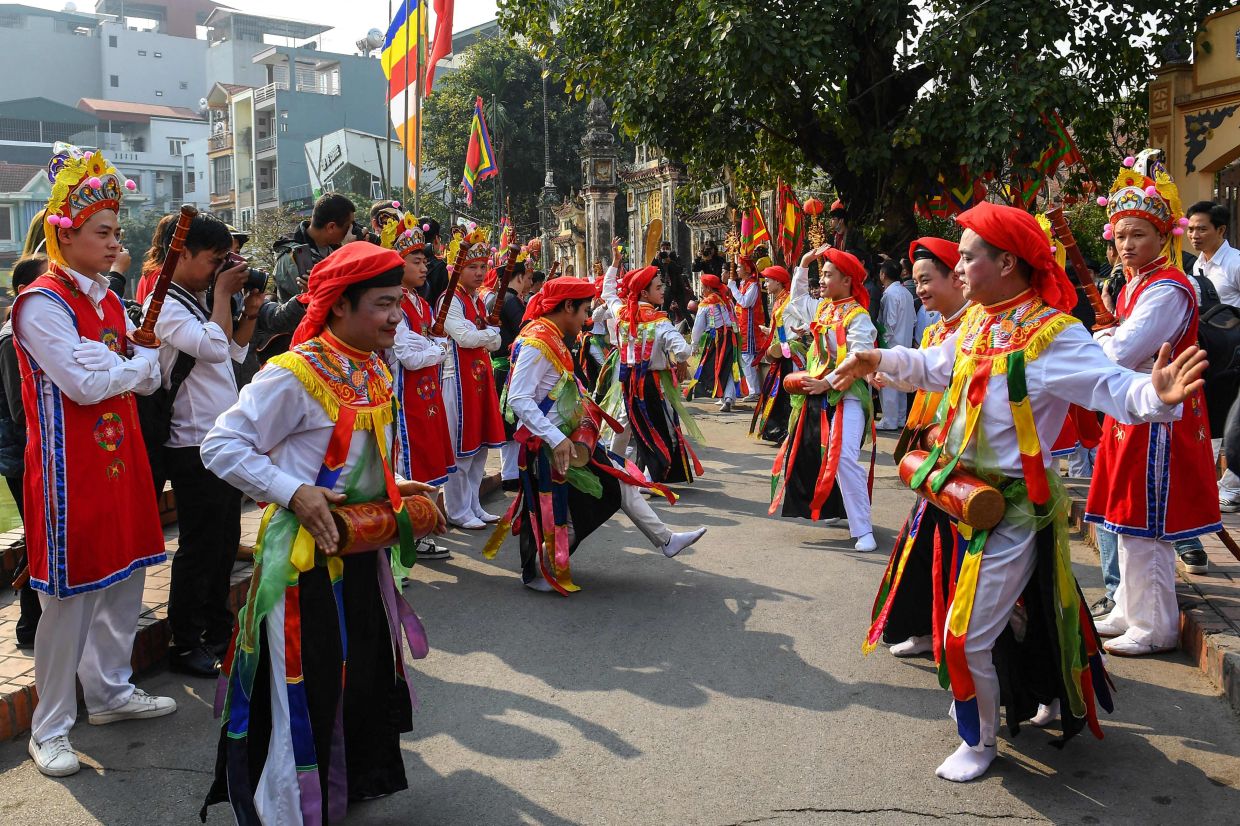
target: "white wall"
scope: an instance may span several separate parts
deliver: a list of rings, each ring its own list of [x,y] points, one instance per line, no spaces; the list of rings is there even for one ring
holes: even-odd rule
[[[115,22],[101,24],[97,47],[100,55],[99,78],[103,97],[107,99],[187,107],[196,111],[200,99],[208,93],[205,56],[207,49],[206,41],[179,37],[148,31],[132,31]],[[119,84],[113,88],[110,80],[114,74]],[[114,36],[117,46],[110,45]]]

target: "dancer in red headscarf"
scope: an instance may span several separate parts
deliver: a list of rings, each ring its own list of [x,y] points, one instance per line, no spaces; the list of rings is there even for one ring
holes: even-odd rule
[[[739,392],[743,396],[749,394],[749,386],[742,373],[738,327],[733,299],[719,276],[707,273],[701,276],[703,299],[699,302],[690,339],[698,352],[699,360],[693,379],[685,390],[686,398],[701,397],[718,399],[723,412],[730,412]]]

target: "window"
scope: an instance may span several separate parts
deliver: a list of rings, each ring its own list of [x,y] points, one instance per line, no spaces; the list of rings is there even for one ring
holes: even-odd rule
[[[184,199],[184,180],[182,176],[178,174],[173,174],[171,179],[172,189],[172,197],[174,201],[180,201]]]
[[[184,191],[187,193],[194,193],[196,189],[195,156],[191,154],[184,157],[184,172],[185,176],[184,183]]]
[[[0,206],[0,241],[11,241],[15,240],[13,234],[12,207]]]
[[[109,43],[108,44],[110,48],[116,48],[118,44],[117,41],[117,36],[111,35],[108,39]]]
[[[156,97],[162,97],[164,93],[160,90],[156,90],[154,93]]]
[[[185,138],[181,138],[169,137],[169,155],[174,156],[181,156],[183,153],[184,147],[188,140]]]
[[[119,76],[114,74],[109,76],[109,81],[110,87],[115,88],[119,87]]]
[[[188,83],[184,81],[183,81],[179,83],[179,86],[180,90],[187,90],[188,88]]]
[[[145,50],[138,50],[137,52],[138,56],[147,56],[147,51]]]
[[[157,51],[153,53],[154,58],[158,59],[162,58],[162,52]]]

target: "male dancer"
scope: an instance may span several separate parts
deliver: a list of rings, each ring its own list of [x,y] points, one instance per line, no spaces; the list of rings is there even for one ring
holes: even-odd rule
[[[1175,594],[1175,541],[1215,532],[1221,524],[1206,402],[1201,392],[1188,399],[1182,418],[1172,423],[1130,424],[1118,417],[1104,421],[1097,463],[1086,506],[1086,519],[1118,534],[1120,580],[1112,612],[1096,625],[1110,654],[1136,656],[1176,649],[1179,637],[1179,611]],[[1162,347],[1169,345],[1177,356],[1197,342],[1197,297],[1182,270],[1180,241],[1183,230],[1178,192],[1162,164],[1147,150],[1139,158],[1140,169],[1123,169],[1112,190],[1107,207],[1117,250],[1129,276],[1114,308],[1121,325],[1097,334],[1103,350],[1118,364],[1140,372],[1149,371]]]
[[[589,419],[587,430],[595,440],[598,433],[597,407],[589,401],[574,372],[572,360],[565,342],[581,332],[595,291],[589,280],[562,278],[549,282],[527,307],[524,327],[513,348],[514,366],[504,398],[505,416],[514,422],[521,449],[521,489],[504,520],[499,524],[484,554],[493,557],[509,528],[519,522],[523,584],[532,589],[565,594],[579,589],[571,580],[569,557],[579,544],[620,508],[649,540],[669,558],[697,541],[707,529],[672,534],[640,494],[639,489],[650,489],[676,500],[663,486],[650,484],[635,466],[611,454],[587,437],[580,446],[573,439],[582,423]],[[576,449],[585,461],[570,464]]]
[[[723,413],[731,412],[739,391],[742,396],[748,393],[748,386],[742,377],[738,330],[732,298],[719,276],[707,273],[700,277],[704,295],[698,306],[690,339],[699,355],[699,363],[693,379],[685,390],[685,398],[700,397],[718,398]]]
[[[771,302],[770,326],[761,328],[765,343],[760,349],[770,364],[751,423],[750,432],[765,441],[780,443],[787,437],[792,400],[783,385],[783,379],[792,372],[804,369],[806,349],[801,337],[808,329],[810,319],[803,315],[801,302],[793,303],[790,289],[791,277],[784,266],[772,265],[761,271],[766,290]]]
[[[1100,737],[1094,700],[1109,711],[1110,697],[1095,634],[1071,570],[1068,548],[1066,495],[1057,474],[1048,473],[1049,451],[1072,402],[1107,412],[1124,421],[1173,421],[1181,414],[1177,406],[1200,388],[1205,356],[1191,348],[1169,363],[1170,345],[1165,345],[1150,377],[1114,365],[1069,311],[1077,296],[1033,216],[1016,208],[984,203],[957,216],[964,231],[959,247],[966,298],[974,302],[957,332],[935,347],[853,352],[836,370],[831,382],[838,387],[881,370],[895,378],[947,395],[933,448],[911,481],[940,491],[958,465],[998,486],[1008,504],[1006,517],[991,530],[976,530],[958,520],[957,570],[944,637],[946,669],[955,701],[952,708],[963,743],[935,772],[951,781],[968,781],[983,774],[995,758],[1001,682],[1012,728],[1058,698],[1065,739],[1087,725]],[[1002,656],[991,658],[996,645],[1003,647]],[[1006,671],[1001,681],[996,664]]]
[[[872,624],[863,647],[868,654],[881,639],[889,644],[892,656],[907,657],[933,651],[936,662],[940,660],[942,631],[946,615],[946,598],[955,533],[947,514],[919,496],[896,542],[872,611]],[[954,271],[960,258],[957,243],[938,238],[922,237],[909,244],[914,279],[922,306],[940,317],[924,331],[920,344],[923,349],[940,345],[959,328],[967,305],[962,278]],[[891,386],[902,392],[917,391],[897,447],[897,463],[908,449],[920,449],[934,420],[943,395],[896,382],[880,373],[875,378],[875,384]]]
[[[439,374],[449,352],[447,339],[432,338],[430,332],[434,319],[430,304],[419,294],[426,282],[428,270],[424,236],[421,228],[413,224],[411,214],[399,223],[403,230],[394,238],[393,248],[404,260],[401,307],[402,317],[397,329],[394,346],[389,352],[389,366],[393,374],[395,395],[401,402],[394,441],[395,465],[401,477],[435,486],[442,485],[456,469],[454,452],[448,426]],[[418,557],[424,559],[450,559],[450,551],[438,546],[431,537],[425,537],[417,547]]]
[[[664,287],[656,267],[648,266],[628,272],[618,288],[617,279],[621,262],[620,238],[613,239],[613,264],[605,273],[602,295],[617,321],[618,374],[601,406],[625,429],[613,440],[613,452],[623,455],[631,435],[639,463],[652,481],[660,483],[691,482],[694,476],[702,474],[702,467],[685,437],[686,430],[693,441],[704,441],[681,396],[677,383],[687,377],[687,362],[693,350],[662,310]]]
[[[824,520],[833,525],[846,515],[857,551],[870,552],[877,548],[871,526],[869,476],[858,462],[860,448],[871,429],[873,415],[870,388],[866,382],[853,383],[842,392],[831,387],[825,376],[852,350],[868,350],[874,347],[877,333],[868,313],[869,295],[865,288],[866,270],[854,255],[828,247],[806,253],[792,280],[792,302],[799,305],[803,315],[811,318],[812,345],[807,357],[808,378],[803,381],[804,394],[794,397],[788,438],[774,461],[771,514],[782,506],[781,515]],[[808,294],[808,267],[814,260],[821,258],[820,301]]]
[[[310,272],[307,314],[293,335],[293,349],[271,360],[208,434],[201,448],[207,468],[257,500],[270,502],[260,532],[254,577],[226,660],[217,710],[222,719],[214,781],[203,807],[228,800],[238,824],[305,824],[341,821],[350,802],[407,789],[399,734],[412,729],[413,692],[402,649],[406,641],[414,657],[424,657],[428,649],[422,624],[396,589],[392,562],[412,567],[416,538],[444,528],[436,506],[426,497],[402,499],[389,458],[394,411],[392,379],[380,352],[393,346],[401,315],[403,260],[395,251],[356,242],[332,253]],[[333,520],[332,506],[366,502],[394,510],[400,537],[398,548],[339,555],[340,534]]]
[[[464,238],[456,265],[461,274],[455,295],[443,295],[442,300],[450,302],[444,330],[452,340],[451,353],[442,370],[442,385],[444,404],[456,457],[457,471],[449,477],[445,490],[449,523],[468,530],[479,530],[501,518],[482,509],[479,498],[488,449],[501,447],[505,439],[490,354],[500,349],[501,336],[498,328],[488,326],[486,309],[476,294],[485,277],[491,252],[485,233],[475,227]]]
[[[53,191],[46,207],[48,271],[19,294],[11,311],[22,381],[22,404],[27,426],[23,501],[30,583],[38,593],[42,612],[35,639],[35,675],[39,698],[33,716],[28,750],[40,773],[57,777],[75,774],[81,766],[67,736],[77,717],[77,683],[80,679],[91,725],[166,715],[177,710],[174,699],[149,695],[131,685],[131,658],[147,566],[165,562],[164,542],[154,498],[152,477],[138,419],[134,393],[149,395],[160,386],[158,351],[131,344],[132,325],[103,275],[121,249],[118,210],[127,183],[99,152],[85,154],[75,146],[58,143],[48,169]]]
[[[742,257],[740,261],[745,274],[744,280],[739,283],[735,277],[735,264],[733,263],[733,278],[728,281],[728,288],[735,302],[740,339],[740,358],[749,393],[745,400],[755,402],[760,399],[757,363],[761,356],[759,348],[760,331],[766,324],[758,275],[752,261],[747,257]]]

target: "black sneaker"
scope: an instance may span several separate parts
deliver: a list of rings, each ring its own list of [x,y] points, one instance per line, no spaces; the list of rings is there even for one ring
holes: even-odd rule
[[[1195,574],[1203,574],[1208,573],[1209,569],[1208,556],[1202,547],[1187,549],[1179,555],[1179,559],[1183,564],[1186,571]]]
[[[1115,601],[1111,598],[1104,595],[1089,607],[1092,618],[1099,619],[1108,616],[1115,607]]]
[[[517,492],[520,488],[520,481],[516,479],[511,480],[503,480],[501,484],[501,489],[505,492]]]
[[[202,646],[190,649],[171,649],[169,656],[169,670],[176,672],[199,677],[210,678],[219,677],[219,668],[216,658]]]
[[[426,540],[419,544],[416,550],[418,558],[424,560],[447,560],[452,558],[450,551],[446,548],[439,547],[432,540]]]

